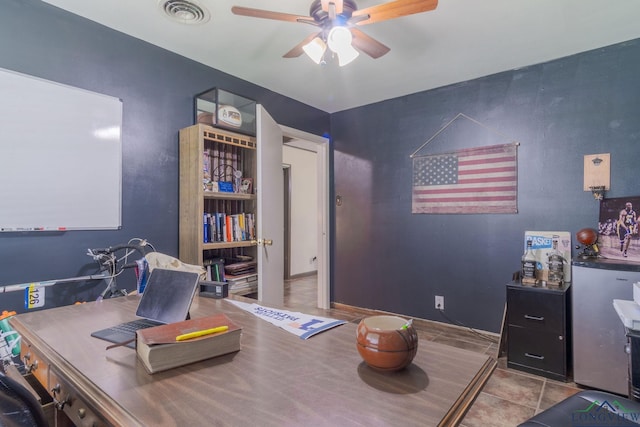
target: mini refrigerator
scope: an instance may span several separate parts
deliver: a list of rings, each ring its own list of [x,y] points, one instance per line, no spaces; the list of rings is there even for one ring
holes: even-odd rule
[[[640,264],[602,258],[589,258],[575,257],[572,262],[572,302],[571,307],[572,319],[573,367],[574,383],[623,395],[628,395],[628,356],[625,350],[627,341],[625,328],[613,306],[613,299],[633,300],[633,283],[640,282]]]

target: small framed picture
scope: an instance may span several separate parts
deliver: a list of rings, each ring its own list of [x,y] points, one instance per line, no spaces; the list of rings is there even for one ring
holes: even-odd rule
[[[204,190],[208,192],[217,192],[219,191],[218,186],[218,182],[216,181],[210,181],[206,183],[205,184]]]
[[[251,178],[242,178],[239,192],[243,194],[251,194],[253,190],[253,179]]]
[[[629,196],[631,197],[608,198],[603,198],[600,202],[600,210],[598,226],[598,245],[601,255],[605,258],[612,260],[639,263],[640,261],[640,235],[638,231],[638,217],[637,210],[640,206],[640,196]]]
[[[229,181],[218,181],[218,191],[221,192],[233,192],[233,183]]]

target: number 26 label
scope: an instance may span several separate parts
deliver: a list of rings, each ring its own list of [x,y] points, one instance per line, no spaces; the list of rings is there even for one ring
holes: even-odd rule
[[[45,287],[38,287],[32,284],[27,288],[25,290],[25,308],[29,309],[43,307],[45,302]]]

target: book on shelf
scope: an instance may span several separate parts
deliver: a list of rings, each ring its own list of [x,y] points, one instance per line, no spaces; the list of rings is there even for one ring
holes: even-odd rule
[[[203,234],[203,243],[227,242],[246,241],[255,239],[255,229],[254,214],[242,212],[235,214],[220,212],[209,213],[205,211],[204,215]]]
[[[209,217],[207,213],[203,213],[203,242],[206,243],[210,242],[210,238]]]
[[[216,236],[217,240],[215,240],[219,242],[223,241],[224,229],[223,225],[226,221],[225,216],[227,215],[224,213],[217,213],[215,214],[216,218]]]
[[[233,223],[231,215],[227,215],[226,218],[226,232],[225,241],[228,242],[232,242],[233,240]]]
[[[211,281],[225,282],[224,259],[205,259],[203,263],[205,267],[206,271],[206,280]]]
[[[209,316],[138,330],[136,348],[137,357],[141,361],[147,372],[154,373],[215,357],[239,351],[241,347],[241,341],[242,328],[234,323],[224,314]],[[178,336],[194,332],[204,331],[222,326],[228,326],[226,331],[204,335],[181,341],[175,340]]]
[[[229,284],[229,293],[236,294],[244,295],[257,292],[257,287],[258,283],[256,279],[256,281],[240,283],[238,284]]]
[[[257,273],[253,272],[251,273],[247,273],[243,274],[233,275],[226,274],[225,277],[226,281],[231,285],[236,284],[247,282],[257,281]]]
[[[225,265],[225,274],[230,275],[237,275],[256,272],[257,266],[257,261],[246,261],[244,262],[239,262],[231,264]]]

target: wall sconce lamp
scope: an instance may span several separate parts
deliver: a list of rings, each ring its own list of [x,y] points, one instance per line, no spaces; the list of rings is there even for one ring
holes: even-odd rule
[[[595,200],[603,200],[605,193],[605,191],[610,189],[610,153],[605,154],[587,155],[584,156],[584,191],[590,191],[592,194]]]
[[[317,37],[302,47],[305,53],[317,64],[324,63],[324,57],[327,47],[338,56],[338,62],[340,67],[347,65],[359,56],[359,52],[352,46],[353,37],[350,30],[343,26],[338,26],[332,27],[327,36],[326,43],[321,37]]]

